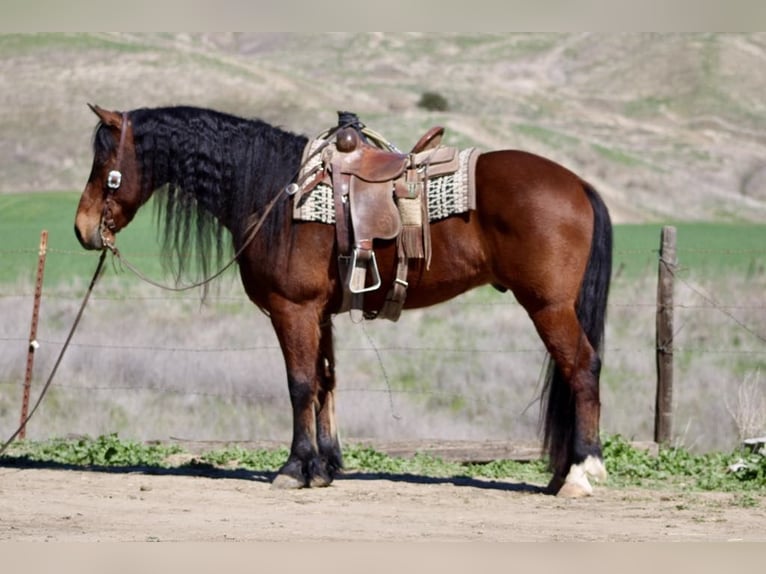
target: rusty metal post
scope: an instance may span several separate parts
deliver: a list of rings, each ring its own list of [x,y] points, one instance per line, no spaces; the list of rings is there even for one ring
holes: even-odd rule
[[[48,234],[47,230],[42,230],[40,240],[36,282],[34,298],[32,319],[30,333],[25,378],[23,392],[22,405],[20,419],[20,427],[19,438],[24,440],[26,431],[25,424],[27,419],[29,406],[29,400],[35,351],[39,346],[37,339],[37,330],[40,304],[41,300],[44,271],[47,249],[47,244]]]
[[[656,321],[656,351],[657,385],[655,420],[655,443],[668,443],[672,437],[673,360],[673,344],[674,330],[673,326],[674,312],[673,306],[674,274],[677,267],[676,248],[676,227],[666,226],[662,228],[658,275]]]

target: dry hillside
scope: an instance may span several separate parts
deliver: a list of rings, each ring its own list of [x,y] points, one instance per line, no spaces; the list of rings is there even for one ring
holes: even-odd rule
[[[337,109],[355,110],[368,125],[406,148],[431,124],[446,125],[449,143],[487,148],[518,147],[546,155],[572,168],[603,191],[616,221],[657,221],[666,219],[765,220],[766,204],[766,34],[433,34],[429,33],[249,34],[106,34],[0,35],[0,192],[80,189],[88,174],[91,157],[89,146],[95,119],[84,104],[91,102],[117,109],[174,104],[193,104],[256,117],[310,135],[335,123]],[[417,105],[424,92],[441,93],[450,105],[446,112],[427,111]]]

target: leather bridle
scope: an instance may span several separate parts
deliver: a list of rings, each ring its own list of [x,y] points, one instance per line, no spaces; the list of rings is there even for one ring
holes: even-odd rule
[[[114,194],[116,194],[120,187],[122,182],[122,174],[120,170],[122,166],[122,159],[128,126],[128,113],[123,111],[121,125],[120,136],[114,168],[109,171],[105,184],[104,193],[104,202],[99,229],[103,248],[111,248],[111,244],[107,241],[105,233],[107,230],[113,234],[116,232],[116,225],[113,218],[111,207]]]

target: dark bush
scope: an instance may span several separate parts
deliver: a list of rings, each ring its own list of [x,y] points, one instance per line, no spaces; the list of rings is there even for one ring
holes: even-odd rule
[[[446,111],[448,108],[448,103],[445,97],[438,93],[434,92],[426,92],[422,94],[417,106],[430,111]]]

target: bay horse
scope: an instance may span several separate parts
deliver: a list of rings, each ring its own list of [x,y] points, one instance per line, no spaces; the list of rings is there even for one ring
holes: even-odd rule
[[[319,222],[295,222],[292,217],[292,196],[282,192],[297,176],[308,138],[255,119],[246,119],[213,110],[183,106],[117,112],[90,105],[99,120],[94,133],[92,170],[76,210],[75,233],[83,248],[100,250],[114,246],[116,234],[126,226],[152,195],[161,196],[159,227],[180,274],[187,248],[195,248],[205,269],[219,258],[229,233],[244,288],[250,300],[269,316],[283,353],[293,417],[293,434],[289,457],[272,482],[275,488],[327,487],[343,466],[335,413],[336,384],[332,324],[343,299],[334,226]],[[515,149],[481,153],[475,165],[476,209],[431,223],[431,264],[427,270],[420,264],[409,269],[405,310],[438,304],[480,285],[490,284],[502,291],[510,290],[530,317],[550,357],[541,399],[541,429],[552,475],[547,491],[567,498],[593,494],[589,478],[602,481],[606,476],[599,434],[600,403],[599,394],[600,359],[612,262],[612,226],[607,208],[595,188],[566,168],[543,157]],[[374,240],[381,281],[391,284],[395,275],[396,247],[393,240]],[[365,310],[381,309],[385,288],[365,294]],[[261,216],[264,224],[254,237],[246,237],[250,221]]]

